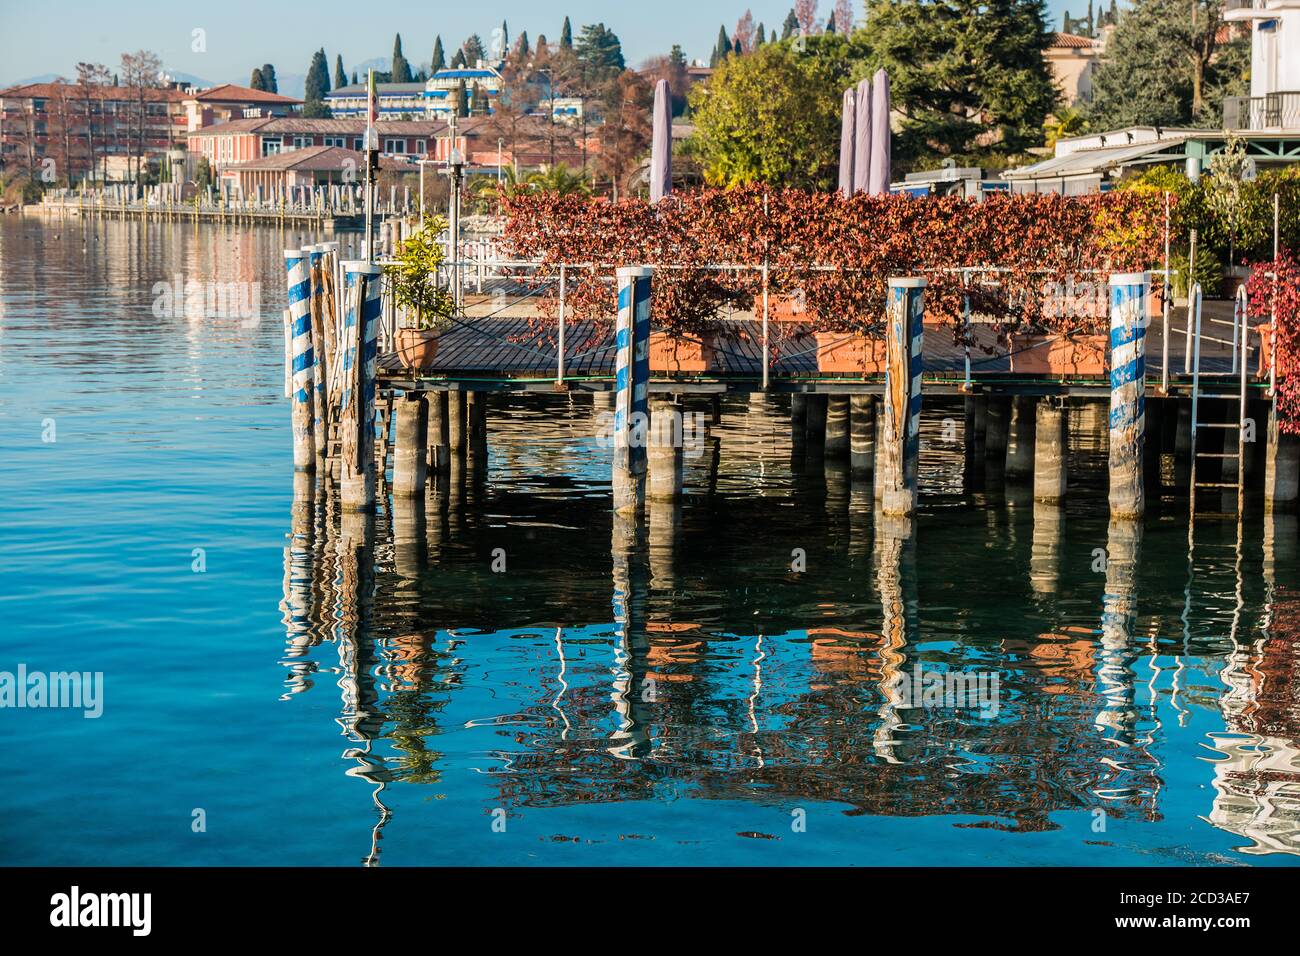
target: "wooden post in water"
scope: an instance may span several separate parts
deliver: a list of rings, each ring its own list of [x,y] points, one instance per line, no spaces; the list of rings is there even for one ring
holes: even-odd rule
[[[314,383],[315,368],[309,309],[310,288],[307,259],[300,249],[285,249],[284,254],[287,275],[290,328],[292,427],[295,469],[301,471],[315,471],[316,459],[313,429]]]
[[[1145,344],[1146,320],[1150,281],[1149,273],[1112,274],[1110,278],[1111,304],[1111,395],[1109,425],[1109,470],[1110,480],[1109,503],[1112,518],[1138,519],[1144,512],[1143,451],[1144,438]]]
[[[427,407],[420,392],[407,392],[395,402],[395,446],[393,454],[393,495],[401,497],[415,497],[424,495],[426,478]]]
[[[429,475],[445,475],[450,473],[450,444],[448,415],[449,403],[447,390],[426,392],[425,399],[427,407],[427,452],[426,463]]]
[[[314,358],[313,369],[313,419],[314,449],[319,467],[323,468],[328,444],[328,415],[326,399],[327,365],[327,356],[324,339],[324,314],[325,292],[324,282],[326,245],[317,243],[304,249],[308,254],[310,289],[310,301],[309,314],[311,329],[311,341]]]
[[[1284,434],[1280,431],[1275,400],[1271,406],[1268,421],[1268,430],[1265,469],[1265,510],[1270,513],[1295,510],[1300,493],[1300,436]]]
[[[850,455],[851,477],[855,480],[871,480],[874,470],[877,413],[875,396],[867,394],[856,394],[850,398]]]
[[[842,459],[849,457],[850,447],[850,397],[846,395],[833,395],[827,397],[825,424],[825,456],[829,459]]]
[[[878,477],[882,513],[887,516],[904,518],[916,512],[920,416],[922,401],[921,391],[925,278],[907,277],[889,279],[889,309],[883,425],[880,437],[882,444],[881,473]]]
[[[987,396],[986,404],[985,453],[987,458],[992,460],[999,466],[1004,466],[1009,442],[1011,401],[1006,396]]]
[[[614,510],[622,515],[639,511],[644,496],[645,486],[649,366],[648,344],[650,328],[650,299],[653,270],[649,265],[617,268],[618,294],[618,310],[616,340],[616,384],[614,422],[614,448],[612,480]]]
[[[669,397],[655,396],[649,400],[650,418],[647,454],[649,476],[647,492],[650,499],[676,499],[682,492],[683,448],[682,419],[678,405]]]
[[[1017,396],[1013,399],[1008,439],[1006,465],[1006,479],[1013,481],[1026,481],[1032,478],[1034,471],[1036,448],[1035,438],[1037,401],[1031,396]]]
[[[466,453],[468,436],[468,418],[467,397],[465,392],[460,390],[455,390],[447,392],[448,414],[448,426],[450,453],[458,458],[463,458]]]
[[[340,498],[343,511],[368,512],[374,508],[376,483],[375,462],[375,380],[378,330],[381,309],[380,294],[381,267],[364,260],[345,262],[347,304],[344,326],[343,393],[340,419],[341,449]]]
[[[1061,402],[1047,397],[1037,401],[1034,441],[1033,483],[1034,497],[1039,502],[1057,503],[1065,497],[1067,489],[1068,427],[1067,410]]]
[[[806,396],[805,420],[807,437],[818,442],[825,440],[828,410],[828,399],[826,395],[813,393]]]

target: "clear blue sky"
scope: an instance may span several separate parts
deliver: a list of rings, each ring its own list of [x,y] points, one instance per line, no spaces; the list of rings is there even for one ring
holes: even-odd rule
[[[582,24],[603,21],[620,36],[630,66],[681,43],[688,56],[707,59],[721,23],[731,29],[748,6],[757,20],[779,27],[794,0],[632,0],[489,0],[485,2],[381,2],[370,4],[332,0],[301,0],[292,4],[265,0],[219,0],[206,4],[129,0],[122,4],[76,0],[0,0],[0,83],[47,73],[74,76],[77,61],[102,62],[114,69],[122,52],[144,48],[158,52],[167,68],[212,80],[246,83],[253,66],[271,61],[282,74],[305,74],[312,51],[324,45],[332,67],[335,54],[341,52],[346,69],[363,60],[391,55],[393,33],[402,32],[405,57],[414,64],[429,61],[435,34],[441,33],[448,54],[474,31],[489,44],[492,29],[507,19],[512,39],[525,29],[534,41],[540,32],[557,41],[564,15],[570,16],[576,33]],[[1048,0],[1054,27],[1059,29],[1061,10],[1073,2],[1075,15],[1086,10],[1086,0]],[[193,29],[206,30],[206,52],[191,51]],[[819,0],[819,16],[824,19],[833,9],[834,0]]]

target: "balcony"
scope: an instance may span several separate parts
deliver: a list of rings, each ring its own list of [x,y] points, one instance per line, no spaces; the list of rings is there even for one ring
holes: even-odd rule
[[[1223,18],[1227,21],[1237,21],[1255,19],[1266,19],[1277,15],[1279,10],[1300,8],[1300,0],[1225,0],[1223,11]]]
[[[1259,97],[1241,96],[1224,98],[1223,125],[1225,129],[1233,131],[1300,131],[1300,91],[1274,93]]]

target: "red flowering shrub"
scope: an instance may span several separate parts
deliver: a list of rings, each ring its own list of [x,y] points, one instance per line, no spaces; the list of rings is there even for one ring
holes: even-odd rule
[[[769,296],[802,298],[810,322],[820,330],[873,332],[882,328],[889,277],[921,274],[929,280],[926,313],[959,327],[963,311],[962,267],[996,268],[970,287],[971,311],[995,316],[1006,328],[1031,327],[1058,332],[1083,326],[1099,332],[1106,318],[1048,314],[1043,310],[1045,286],[1088,272],[1134,271],[1154,266],[1162,253],[1163,198],[1134,191],[1081,197],[993,195],[980,202],[950,197],[871,196],[772,189],[757,185],[728,190],[708,189],[673,193],[654,208],[641,199],[609,200],[534,194],[503,198],[506,244],[515,256],[543,260],[539,281],[551,281],[558,263],[591,263],[598,267],[570,278],[568,301],[578,316],[605,319],[616,307],[609,272],[617,265],[650,264],[656,267],[651,311],[657,325],[676,334],[698,334],[726,305],[747,309],[763,287],[758,264],[769,263]],[[726,271],[700,269],[701,264],[747,265],[750,269]]]
[[[1273,343],[1273,359],[1276,369],[1276,406],[1280,430],[1289,434],[1300,434],[1300,265],[1290,253],[1284,251],[1275,262],[1254,264],[1247,282],[1248,314],[1255,320],[1270,321],[1276,307],[1276,339]],[[1276,272],[1276,282],[1271,274]]]

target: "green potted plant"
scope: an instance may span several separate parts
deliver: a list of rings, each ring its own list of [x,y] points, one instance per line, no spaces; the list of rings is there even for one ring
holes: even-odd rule
[[[436,357],[439,337],[448,325],[454,310],[454,301],[449,289],[437,285],[437,270],[446,257],[438,236],[447,227],[443,217],[426,217],[421,228],[400,243],[392,264],[385,266],[385,274],[398,306],[415,319],[413,327],[398,328],[395,332],[395,347],[402,365],[409,368],[429,368]]]

